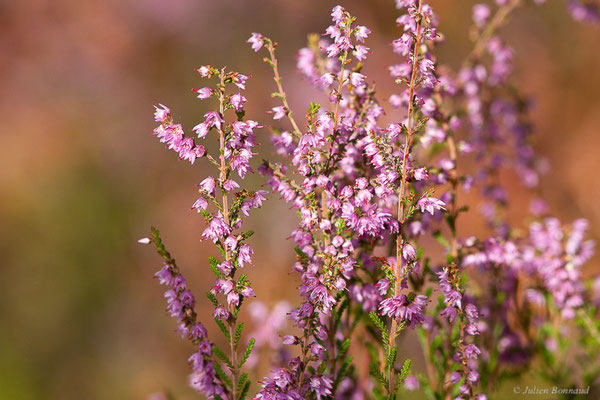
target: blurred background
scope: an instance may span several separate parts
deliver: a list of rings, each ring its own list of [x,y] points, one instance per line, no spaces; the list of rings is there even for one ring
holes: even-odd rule
[[[337,2],[318,0],[221,0],[105,0],[101,2],[68,0],[0,0],[0,103],[2,117],[0,163],[0,399],[144,399],[150,393],[169,390],[180,399],[196,398],[186,384],[187,358],[193,349],[174,332],[175,322],[165,315],[162,289],[152,277],[161,262],[150,248],[136,244],[136,239],[148,235],[150,224],[160,228],[166,245],[176,258],[200,302],[213,280],[206,267],[206,258],[214,249],[198,240],[204,227],[201,217],[189,209],[197,197],[195,185],[211,172],[207,164],[180,162],[149,134],[155,126],[152,104],[165,103],[188,129],[199,122],[209,104],[202,104],[190,89],[205,86],[195,69],[203,64],[222,65],[254,76],[247,85],[247,117],[268,123],[271,117],[263,112],[276,104],[269,96],[273,84],[270,70],[245,42],[252,31],[261,32],[279,42],[280,65],[293,110],[303,116],[312,92],[295,72],[295,52],[305,44],[307,33],[323,31],[330,21],[329,11]],[[573,22],[566,12],[564,1],[553,1],[543,7],[521,9],[504,30],[504,36],[516,51],[514,80],[523,92],[538,99],[532,114],[538,136],[536,147],[551,162],[552,172],[544,178],[541,189],[555,213],[566,222],[582,216],[591,220],[593,238],[600,239],[600,180],[596,176],[600,163],[597,150],[600,145],[600,75],[599,28]],[[293,260],[292,242],[285,240],[297,219],[282,201],[270,201],[246,222],[254,230],[255,266],[247,271],[259,297],[270,306],[283,299],[295,304],[296,275],[288,273]],[[397,14],[391,0],[346,0],[338,1],[374,31],[367,44],[372,50],[366,71],[387,98],[392,82],[385,67],[398,61],[388,44],[399,35],[394,23]],[[431,0],[448,41],[438,50],[440,61],[457,67],[469,50],[470,0]],[[258,133],[263,156],[271,150],[266,129]],[[597,257],[588,266],[587,274],[599,270]],[[261,184],[260,176],[250,178],[250,184]],[[200,307],[201,315],[211,311]]]

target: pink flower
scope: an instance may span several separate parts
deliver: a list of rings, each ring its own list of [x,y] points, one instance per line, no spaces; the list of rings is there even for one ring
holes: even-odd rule
[[[222,216],[218,216],[213,218],[209,224],[209,225],[204,231],[202,235],[203,239],[209,238],[215,243],[220,240],[227,236],[231,234],[231,228],[222,220]]]
[[[229,318],[229,312],[223,307],[216,307],[213,314],[214,318],[221,319],[225,319]]]
[[[419,382],[417,378],[413,375],[410,375],[406,377],[404,384],[405,388],[410,391],[418,390],[419,388]]]
[[[197,134],[198,138],[205,138],[210,128],[206,122],[204,122],[195,126],[192,130],[193,131]]]
[[[360,42],[364,42],[364,41],[371,32],[372,31],[368,28],[364,26],[358,26],[355,30],[354,34],[355,34],[356,39]]]
[[[197,156],[194,150],[194,143],[192,138],[187,137],[183,139],[179,147],[179,151],[180,159],[189,161],[193,164]]]
[[[484,4],[477,4],[473,6],[473,20],[478,28],[482,28],[485,24],[490,15],[490,10],[488,6]]]
[[[213,94],[213,90],[211,88],[205,87],[198,90],[195,90],[198,94],[197,98],[201,99],[205,99],[209,98]]]
[[[247,102],[247,99],[240,93],[239,93],[232,95],[230,98],[230,102],[233,107],[236,111],[241,112],[243,109],[243,104]]]
[[[214,195],[214,192],[216,185],[215,179],[213,177],[209,177],[205,179],[198,185],[201,188],[199,189],[211,195]]]
[[[404,259],[408,261],[412,261],[416,259],[417,253],[414,247],[409,243],[405,243],[403,246],[402,251],[402,255]]]
[[[208,201],[202,197],[201,197],[196,200],[197,201],[193,204],[192,209],[197,209],[197,212],[200,212],[200,210],[206,210],[206,209],[208,205]]]
[[[283,106],[280,106],[272,108],[271,112],[274,114],[273,117],[274,120],[278,120],[284,117],[286,114],[285,108]]]
[[[223,184],[223,188],[228,191],[232,191],[240,187],[238,183],[230,179],[227,179]]]
[[[429,212],[432,216],[436,210],[445,210],[445,203],[437,198],[429,197],[422,197],[417,203],[417,207],[423,212]]]
[[[468,359],[477,359],[478,356],[481,352],[478,347],[472,344],[470,344],[465,347],[465,354]]]
[[[236,293],[232,291],[227,296],[227,302],[229,306],[230,307],[234,307],[238,305],[239,305],[239,295]]]
[[[354,86],[360,86],[365,83],[364,82],[365,77],[364,75],[359,73],[353,72],[350,76],[350,83]]]
[[[199,72],[202,77],[207,77],[210,73],[210,67],[208,66],[202,66],[195,71]]]
[[[291,345],[296,344],[298,340],[297,339],[295,336],[291,335],[285,335],[281,337],[283,338],[283,344],[287,345]]]
[[[252,49],[256,52],[257,52],[261,49],[264,44],[264,40],[263,36],[259,33],[252,33],[251,37],[245,42],[250,43],[251,43],[252,47]]]
[[[368,54],[370,50],[369,47],[368,47],[361,45],[356,45],[353,53],[357,60],[360,61],[366,59],[366,55]]]
[[[427,170],[424,168],[420,168],[414,171],[414,176],[415,180],[419,181],[423,180],[428,179],[428,177]]]
[[[232,79],[234,84],[240,89],[243,90],[245,90],[245,83],[246,81],[249,77],[245,75],[241,74],[237,73],[239,74],[234,75],[233,79]]]
[[[251,255],[252,257],[253,252],[252,248],[245,244],[240,247],[240,249],[238,253],[238,263],[240,267],[243,267],[245,263],[247,263],[251,264],[252,262]]]
[[[333,8],[331,12],[332,18],[332,19],[336,24],[340,22],[343,18],[343,16],[345,9],[341,6],[338,5]]]
[[[160,108],[154,105],[155,109],[155,114],[154,112],[155,121],[160,122],[164,122],[169,116],[170,118],[170,109],[162,104],[158,105],[163,108]]]
[[[215,127],[220,130],[223,122],[224,122],[221,116],[218,112],[214,111],[209,111],[211,112],[207,112],[204,116],[206,121],[207,126],[211,127]]]

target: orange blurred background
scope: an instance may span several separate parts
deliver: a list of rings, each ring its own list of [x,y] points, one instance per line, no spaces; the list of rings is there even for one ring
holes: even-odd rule
[[[313,93],[295,72],[295,52],[304,45],[308,32],[322,32],[329,23],[329,10],[338,3],[330,1],[232,0],[106,0],[101,2],[66,0],[0,1],[0,105],[2,109],[2,144],[0,152],[0,399],[142,399],[152,392],[171,390],[179,400],[197,397],[186,385],[187,358],[193,349],[173,332],[175,324],[164,312],[163,290],[152,277],[161,262],[150,248],[138,245],[135,240],[148,234],[150,224],[159,227],[168,248],[175,255],[201,305],[213,280],[205,262],[213,247],[199,241],[204,221],[190,208],[197,196],[195,185],[212,172],[208,164],[180,162],[149,134],[154,127],[152,104],[165,103],[188,129],[197,123],[210,105],[198,101],[191,89],[206,85],[193,70],[203,64],[222,65],[254,76],[248,83],[247,117],[269,124],[271,117],[264,111],[276,105],[269,95],[273,88],[270,69],[245,41],[254,30],[277,40],[280,64],[292,109],[303,116]],[[537,150],[548,158],[553,169],[542,181],[542,191],[554,210],[565,222],[582,216],[591,220],[591,237],[600,238],[600,180],[595,175],[600,168],[598,129],[600,125],[600,28],[573,22],[566,12],[564,1],[554,1],[542,7],[526,7],[516,14],[502,34],[516,50],[514,81],[526,95],[536,96],[533,120],[537,129]],[[281,298],[295,304],[296,275],[289,273],[293,260],[292,242],[285,239],[296,223],[295,213],[274,195],[272,201],[249,217],[246,227],[254,230],[255,266],[247,271],[259,298],[271,305]],[[397,13],[391,0],[345,0],[339,2],[374,32],[367,44],[374,51],[367,60],[366,74],[378,83],[384,100],[393,86],[386,67],[398,61],[388,44],[400,34],[394,23]],[[439,60],[456,68],[469,50],[468,29],[473,1],[431,0],[447,42],[438,49]],[[267,130],[260,131],[257,162],[271,153]],[[588,266],[587,273],[600,270],[597,257]],[[247,178],[249,185],[261,185],[261,176]],[[207,316],[211,309],[203,305],[199,313]],[[515,195],[523,189],[515,183]],[[507,175],[507,183],[517,179]]]

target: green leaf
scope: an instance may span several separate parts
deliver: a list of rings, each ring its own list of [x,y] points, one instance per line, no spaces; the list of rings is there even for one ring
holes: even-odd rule
[[[236,111],[236,114],[238,118],[238,121],[242,121],[245,115],[245,111],[243,110],[241,111]]]
[[[248,374],[244,372],[240,377],[238,381],[238,387],[243,385],[248,379]]]
[[[385,353],[387,354],[388,353],[389,345],[389,334],[387,331],[386,325],[385,324],[381,318],[374,312],[370,312],[369,316],[374,325],[378,326],[377,327],[380,331],[383,348]]]
[[[219,303],[216,297],[215,297],[210,291],[206,293],[207,298],[208,298],[215,307],[218,307],[219,305]]]
[[[299,247],[295,247],[294,249],[298,256],[302,259],[308,259],[308,257]]]
[[[213,272],[218,278],[222,278],[222,274],[220,270],[219,270],[217,266],[219,263],[219,261],[214,257],[210,256],[209,259],[209,263],[210,267]]]
[[[435,231],[433,234],[434,238],[446,249],[449,250],[451,247],[449,243],[446,239],[441,233],[440,231]]]
[[[242,323],[241,321],[237,326],[235,331],[234,342],[234,347],[236,351],[237,349],[238,345],[244,325],[243,321]]]
[[[404,381],[410,372],[412,362],[409,358],[404,362],[403,366],[397,376],[396,384],[396,388],[399,388],[399,385],[404,382]]]
[[[239,368],[241,368],[245,363],[250,355],[255,343],[255,339],[253,338],[251,338],[246,349],[242,358],[239,364]]]
[[[374,362],[370,362],[369,367],[369,371],[371,375],[374,378],[385,388],[389,387],[388,386],[388,381],[386,377],[381,373],[378,366]]]
[[[342,344],[339,349],[338,359],[342,359],[345,355],[350,345],[350,338],[346,338]]]
[[[233,365],[226,354],[217,346],[213,344],[212,349],[213,353],[231,369],[229,370],[233,370]]]
[[[395,346],[391,348],[388,356],[386,362],[386,367],[388,367],[389,369],[390,365],[393,369],[394,364],[395,364],[397,352],[397,348]]]
[[[240,400],[244,400],[245,399],[250,387],[250,381],[246,381],[245,384],[242,385],[242,387],[239,398]]]
[[[213,366],[217,375],[221,381],[231,388],[233,388],[233,385],[230,379],[224,372],[218,363],[213,363]]]
[[[226,337],[227,341],[230,341],[231,339],[230,334],[227,328],[223,322],[219,319],[218,318],[214,318],[214,319],[216,323],[219,327],[225,337]]]
[[[373,312],[372,311],[369,315],[369,316],[374,325],[382,332],[386,332],[387,330],[386,326],[384,322],[379,316],[377,313]]]

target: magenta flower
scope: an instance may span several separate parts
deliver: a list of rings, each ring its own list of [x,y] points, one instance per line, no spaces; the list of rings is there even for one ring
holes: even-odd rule
[[[421,212],[428,212],[432,215],[438,210],[445,210],[445,206],[446,204],[442,201],[436,198],[430,197],[423,197],[417,202],[417,206]]]
[[[273,118],[274,120],[278,120],[284,117],[286,114],[285,108],[283,106],[280,106],[272,108],[271,112],[273,113]]]
[[[213,126],[220,130],[223,122],[224,122],[221,116],[218,112],[214,111],[209,111],[211,112],[208,112],[204,115],[205,119],[205,121],[208,127],[213,127]]]
[[[423,321],[423,308],[427,303],[427,297],[423,295],[415,295],[412,300],[408,300],[404,294],[396,297],[387,298],[380,303],[379,308],[381,315],[393,317],[395,319],[406,322],[412,329]]]
[[[263,36],[259,33],[252,33],[251,37],[250,37],[246,42],[251,44],[252,49],[256,52],[260,50],[264,44],[264,40]]]
[[[409,261],[413,261],[416,259],[417,255],[416,249],[409,243],[405,243],[402,248],[402,255],[405,260]]]
[[[155,106],[155,111],[154,115],[155,121],[159,122],[163,122],[168,118],[170,117],[170,109],[167,107],[161,104],[158,105],[162,108]]]
[[[484,4],[477,4],[473,6],[473,20],[478,28],[482,28],[486,23],[486,22],[490,15],[490,10],[488,6]]]
[[[478,347],[472,344],[470,344],[465,347],[465,354],[468,359],[477,359],[478,356],[481,352]]]
[[[212,196],[214,196],[215,187],[216,187],[215,179],[213,177],[209,177],[205,179],[198,185],[202,191]]]
[[[193,131],[197,134],[198,138],[205,138],[210,128],[206,121],[195,126],[192,130]]]
[[[238,93],[231,96],[230,99],[231,104],[235,110],[239,112],[243,111],[243,104],[247,102],[247,99],[240,93]]]
[[[202,99],[207,99],[211,97],[213,93],[213,91],[211,88],[205,87],[195,91],[198,93],[197,98]]]

